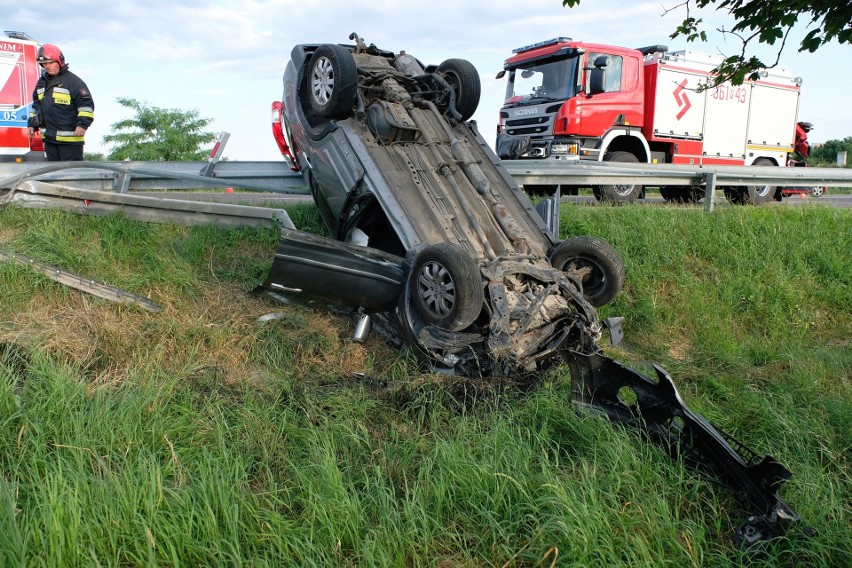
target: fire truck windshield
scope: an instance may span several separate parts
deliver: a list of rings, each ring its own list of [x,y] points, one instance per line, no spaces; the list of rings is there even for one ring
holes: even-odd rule
[[[577,67],[578,57],[575,55],[562,58],[532,61],[527,64],[522,63],[509,71],[505,102],[504,106],[520,106],[552,101],[564,101],[574,96],[577,92]]]

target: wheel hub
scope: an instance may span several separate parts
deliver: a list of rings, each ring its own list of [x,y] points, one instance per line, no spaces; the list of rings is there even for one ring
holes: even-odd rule
[[[445,317],[450,314],[455,304],[455,286],[446,268],[436,262],[429,262],[423,266],[418,281],[418,287],[421,299],[437,317]]]
[[[312,94],[317,101],[322,104],[328,104],[334,87],[334,75],[331,61],[323,56],[314,67],[314,72],[311,79]]]

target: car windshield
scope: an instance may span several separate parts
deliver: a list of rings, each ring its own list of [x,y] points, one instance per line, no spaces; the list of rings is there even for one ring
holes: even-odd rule
[[[551,101],[559,101],[566,100],[574,96],[577,91],[576,81],[577,77],[576,68],[578,59],[575,55],[558,59],[540,60],[521,65],[509,71],[506,95],[504,104],[514,106]]]

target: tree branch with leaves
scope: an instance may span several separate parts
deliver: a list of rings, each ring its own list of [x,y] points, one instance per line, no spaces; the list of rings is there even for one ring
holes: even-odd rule
[[[740,53],[726,57],[715,71],[713,86],[730,80],[735,86],[746,80],[756,80],[762,70],[777,66],[791,31],[800,21],[805,23],[809,30],[800,43],[798,51],[814,52],[827,43],[834,41],[844,44],[852,43],[852,4],[847,0],[686,0],[669,8],[664,8],[663,16],[675,10],[685,10],[685,17],[669,38],[684,37],[687,42],[707,41],[703,19],[693,16],[693,9],[711,8],[728,13],[737,21],[730,30],[719,29],[720,33],[733,35],[739,39],[742,45]],[[768,64],[750,52],[755,42],[778,47],[775,61]],[[562,5],[570,8],[579,5],[581,0],[563,0]]]

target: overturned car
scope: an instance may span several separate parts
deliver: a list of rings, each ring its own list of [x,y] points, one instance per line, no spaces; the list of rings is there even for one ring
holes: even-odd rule
[[[348,303],[392,327],[433,364],[465,374],[503,374],[539,370],[557,361],[566,347],[592,352],[602,330],[595,308],[617,296],[624,280],[624,265],[615,250],[602,240],[588,236],[559,241],[556,234],[558,211],[553,205],[548,225],[490,150],[469,119],[479,103],[480,87],[477,71],[467,60],[451,59],[436,67],[425,67],[411,55],[386,52],[358,41],[356,45],[296,45],[284,75],[284,100],[276,105],[281,117],[280,142],[297,170],[302,171],[324,222],[334,239],[357,246],[337,247],[346,258],[345,266],[336,266],[333,255],[322,254],[324,274],[317,278],[315,239],[307,243],[296,234],[285,234],[269,282],[276,289]]]
[[[653,379],[602,355],[599,345],[603,328],[596,309],[615,298],[624,283],[624,264],[615,249],[591,235],[558,240],[559,201],[545,200],[535,208],[469,120],[479,104],[480,86],[478,71],[466,60],[450,59],[438,65],[425,65],[409,54],[382,50],[352,34],[353,45],[311,44],[294,46],[285,70],[283,99],[273,103],[273,131],[283,155],[302,173],[332,240],[285,227],[264,290],[275,297],[344,306],[358,314],[355,336],[362,339],[373,325],[415,350],[432,368],[466,375],[522,377],[563,363],[571,367],[573,402],[641,428],[669,450],[727,480],[754,507],[754,514],[736,534],[743,543],[752,543],[780,534],[796,515],[776,492],[790,473],[768,455],[762,459],[686,407],[668,375],[658,367]],[[609,322],[613,340],[620,335],[618,317]]]

